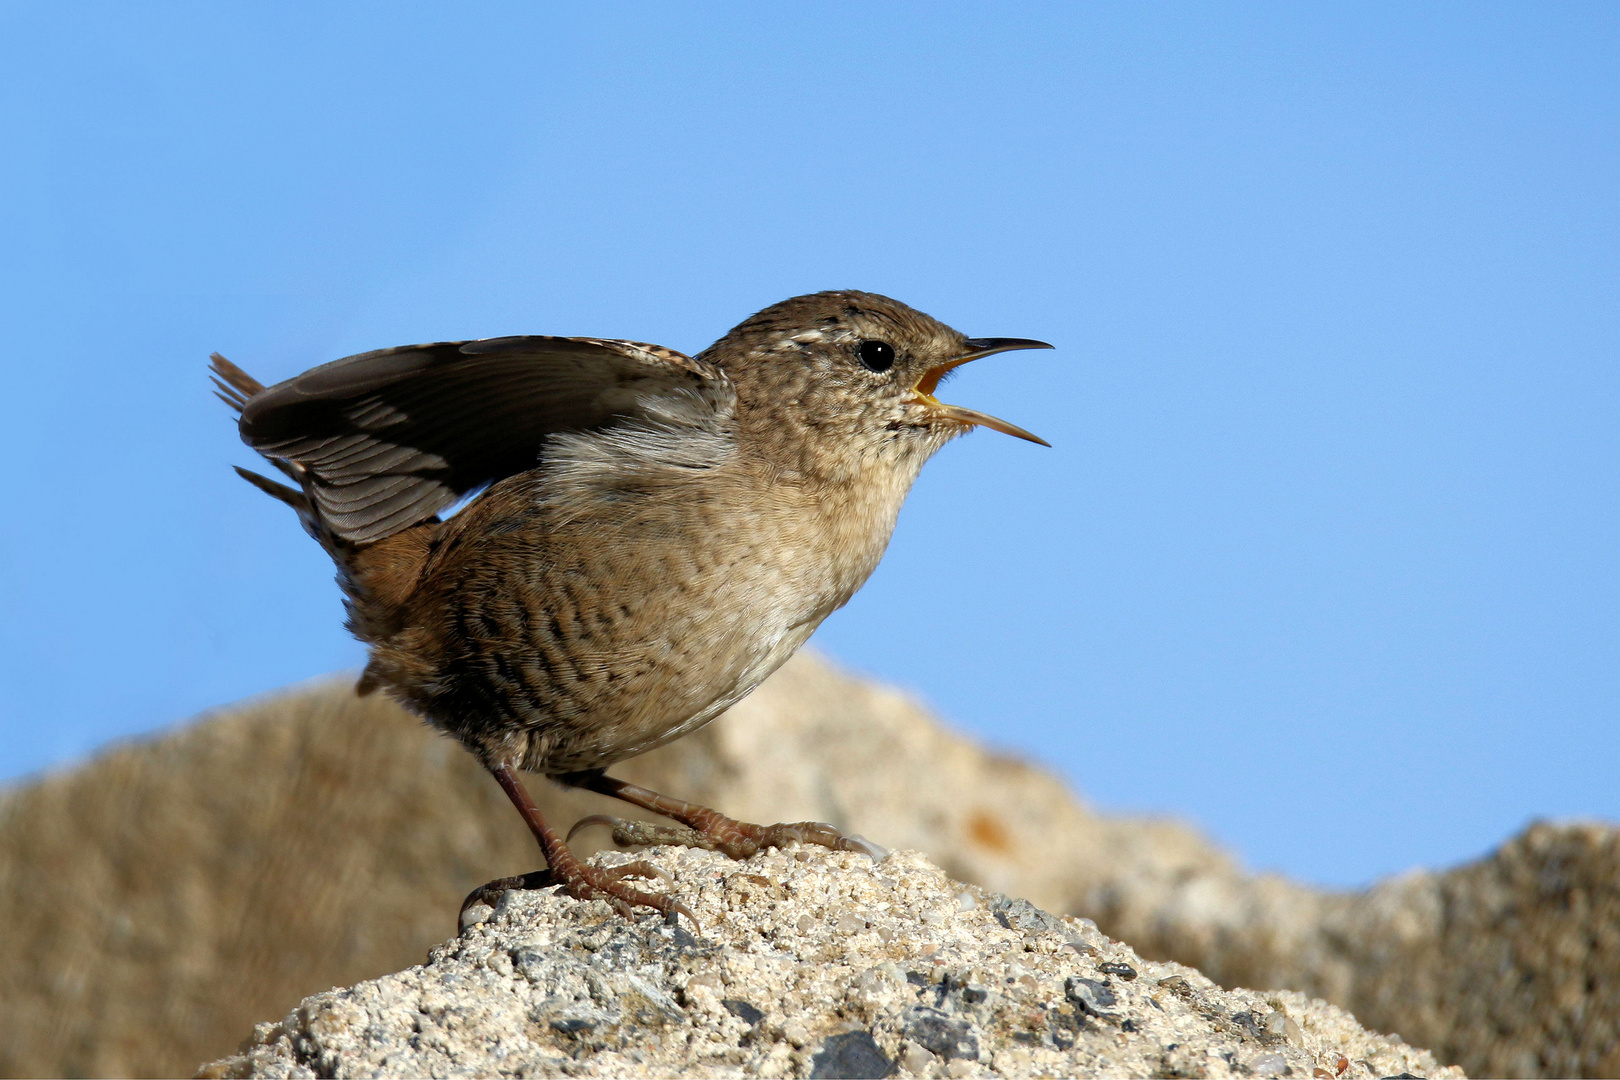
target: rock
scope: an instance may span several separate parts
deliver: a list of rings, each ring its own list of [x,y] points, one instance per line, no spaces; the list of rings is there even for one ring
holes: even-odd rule
[[[335,681],[243,704],[172,732],[107,748],[92,761],[0,791],[0,1002],[8,1021],[0,1047],[0,1075],[176,1075],[232,1049],[245,1031],[316,990],[382,975],[409,965],[452,932],[461,897],[484,881],[537,867],[535,845],[497,787],[468,754],[379,695],[355,698],[350,683]],[[1184,827],[1092,815],[1050,774],[987,752],[943,727],[901,694],[842,675],[812,654],[800,653],[755,693],[708,728],[615,769],[625,779],[757,819],[827,819],[888,843],[929,851],[955,876],[1063,909],[1095,879],[1192,877],[1225,859]],[[636,817],[625,805],[530,778],[530,788],[544,813],[561,824],[601,811]],[[594,830],[579,837],[586,853],[608,842]]]
[[[958,903],[981,904],[1004,930],[1050,931],[1051,911],[1087,917],[1146,957],[1190,963],[1226,986],[1289,987],[1333,1002],[1478,1074],[1620,1076],[1620,832],[1608,825],[1537,825],[1482,861],[1442,873],[1409,874],[1359,894],[1318,892],[1277,877],[1249,875],[1224,853],[1181,824],[1097,815],[1046,771],[988,751],[944,727],[904,696],[844,675],[804,653],[707,729],[615,769],[623,778],[756,820],[825,819],[889,846],[924,851],[953,878],[1026,901],[958,893]],[[379,695],[359,700],[346,684],[317,686],[242,706],[166,735],[109,749],[90,763],[0,792],[0,1007],[7,1017],[0,1075],[173,1075],[228,1052],[254,1023],[281,1014],[310,992],[399,971],[456,930],[453,915],[466,891],[487,880],[537,867],[534,844],[498,789],[461,748],[429,731]],[[530,787],[543,811],[558,824],[625,806],[535,780]],[[933,1051],[908,1038],[898,1062]],[[585,852],[607,840],[594,830],[581,835]]]
[[[1430,1077],[1458,1077],[1423,1051],[1363,1030],[1341,1009],[1297,995],[1224,990],[1188,967],[1144,960],[1082,919],[1062,919],[1005,897],[969,889],[973,904],[961,903],[962,887],[917,853],[895,852],[882,859],[810,849],[769,852],[739,864],[709,852],[654,848],[649,857],[669,873],[703,925],[696,935],[657,917],[620,918],[604,902],[579,902],[547,891],[504,894],[487,918],[431,952],[426,964],[354,986],[308,997],[278,1024],[260,1024],[241,1053],[204,1067],[206,1077],[345,1077],[389,1075],[807,1076],[811,1077],[1105,1075],[1310,1076],[1318,1068],[1351,1080],[1407,1072]],[[1285,1038],[1273,1015],[1294,1023],[1295,1038]],[[1141,973],[1131,980],[1103,968]]]
[[[1149,955],[1177,957],[1227,985],[1289,986],[1343,1005],[1368,1024],[1394,1032],[1479,1076],[1620,1076],[1620,829],[1596,823],[1540,824],[1512,839],[1490,857],[1443,873],[1417,872],[1389,880],[1361,894],[1317,893],[1277,879],[1248,879],[1234,872],[1207,875],[1152,895],[1139,893],[1096,915],[1099,922]]]
[[[868,1031],[856,1030],[829,1037],[811,1061],[810,1077],[814,1080],[853,1080],[857,1078],[885,1078],[895,1071],[895,1062],[888,1058]]]

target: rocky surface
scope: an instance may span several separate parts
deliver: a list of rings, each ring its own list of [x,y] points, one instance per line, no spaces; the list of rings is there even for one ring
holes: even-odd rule
[[[1336,1000],[1370,1022],[1398,1030],[1406,1037],[1483,1076],[1620,1076],[1620,830],[1604,824],[1534,825],[1489,857],[1445,873],[1418,872],[1390,880],[1361,895],[1319,897],[1313,920],[1293,923],[1285,940],[1249,932],[1248,941],[1268,941],[1263,952],[1234,933],[1187,952],[1224,980],[1243,981],[1224,969],[1231,958],[1242,977],[1260,985],[1287,985]]]
[[[1029,904],[955,882],[917,854],[896,852],[881,860],[804,848],[766,853],[739,864],[712,853],[658,849],[653,855],[703,925],[697,933],[654,917],[621,919],[603,902],[580,903],[549,890],[504,894],[495,908],[473,908],[461,937],[432,951],[426,964],[370,982],[309,997],[278,1024],[260,1024],[242,1053],[204,1067],[203,1076],[770,1076],[829,1077],[934,1076],[1461,1076],[1460,1070],[1442,1070],[1428,1053],[1365,1031],[1345,1012],[1300,994],[1223,990],[1190,968],[1144,960],[1085,920],[1054,917]]]
[[[433,734],[380,696],[357,700],[346,685],[327,684],[244,705],[168,735],[111,749],[88,764],[0,792],[0,1012],[0,1075],[178,1075],[231,1051],[256,1022],[283,1014],[308,993],[400,971],[452,934],[459,899],[480,882],[536,867],[533,842],[494,784],[457,745]],[[1286,987],[1324,998],[1481,1076],[1620,1076],[1620,830],[1600,824],[1535,826],[1487,859],[1448,871],[1407,875],[1361,893],[1322,893],[1273,876],[1253,876],[1184,825],[1098,815],[1046,771],[990,752],[948,729],[903,695],[846,676],[803,654],[708,729],[614,770],[627,779],[761,821],[824,819],[897,848],[922,850],[953,878],[1031,900],[1047,910],[1087,916],[1146,956],[1190,963],[1226,986]],[[530,786],[546,815],[560,824],[624,806],[534,780]],[[585,850],[607,839],[596,830],[583,835]]]
[[[235,707],[168,734],[109,748],[91,762],[0,792],[0,1005],[8,1019],[0,1046],[0,1076],[175,1076],[232,1050],[256,1022],[279,1015],[312,992],[398,971],[452,934],[459,900],[480,882],[537,867],[535,844],[495,784],[459,746],[427,729],[381,695],[356,699],[348,682],[319,684]],[[801,653],[754,694],[703,731],[614,769],[624,779],[762,820],[826,819],[898,846],[926,851],[954,876],[1062,909],[1096,882],[1167,882],[1204,876],[1228,862],[1185,826],[1096,816],[1047,772],[989,752],[945,728],[903,694],[843,675],[812,654]],[[530,778],[530,789],[547,817],[563,825],[596,812],[627,813],[625,805]],[[594,830],[579,838],[585,852],[608,839]]]

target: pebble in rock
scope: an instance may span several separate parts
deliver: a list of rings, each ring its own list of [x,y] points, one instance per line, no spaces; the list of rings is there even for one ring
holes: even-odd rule
[[[308,998],[281,1022],[260,1024],[240,1054],[203,1067],[203,1077],[540,1076],[659,1077],[1292,1076],[1352,1080],[1397,1075],[1461,1077],[1424,1051],[1364,1030],[1344,1011],[1298,994],[1223,990],[1189,967],[1144,960],[1085,920],[1054,916],[1025,902],[963,886],[914,852],[894,852],[877,862],[857,854],[801,849],[768,852],[742,862],[691,849],[656,849],[642,854],[670,873],[702,924],[698,934],[648,915],[628,922],[599,901],[582,902],[548,891],[506,893],[494,908],[474,907],[460,937],[432,950],[424,966]],[[610,865],[632,857],[609,852],[596,858]]]

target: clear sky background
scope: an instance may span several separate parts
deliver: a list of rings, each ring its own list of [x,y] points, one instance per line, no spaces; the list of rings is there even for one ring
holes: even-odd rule
[[[984,360],[950,385],[947,399],[1005,416],[1051,440],[1051,451],[985,431],[951,445],[924,471],[876,577],[813,641],[847,666],[910,688],[963,730],[1057,769],[1103,809],[1183,816],[1259,867],[1339,886],[1479,855],[1536,815],[1620,818],[1620,483],[1620,227],[1620,9],[1612,5],[436,5],[7,5],[0,9],[0,310],[3,325],[5,507],[0,519],[0,778],[18,777],[245,696],[357,664],[325,558],[284,511],[229,472],[252,461],[203,374],[215,348],[270,383],[349,352],[418,341],[528,333],[630,336],[695,352],[754,310],[795,293],[850,286],[894,295],[975,336],[1038,336],[1059,348]]]

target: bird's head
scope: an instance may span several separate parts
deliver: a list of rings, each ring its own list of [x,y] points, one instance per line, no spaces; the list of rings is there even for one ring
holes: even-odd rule
[[[888,297],[859,291],[832,291],[793,298],[771,306],[740,324],[699,357],[722,367],[737,388],[737,422],[742,432],[763,452],[794,458],[793,470],[840,476],[881,464],[920,463],[952,438],[979,425],[1047,446],[1042,439],[1002,419],[936,399],[939,383],[962,364],[998,352],[1052,347],[1044,342],[1013,338],[971,339],[943,323]]]

